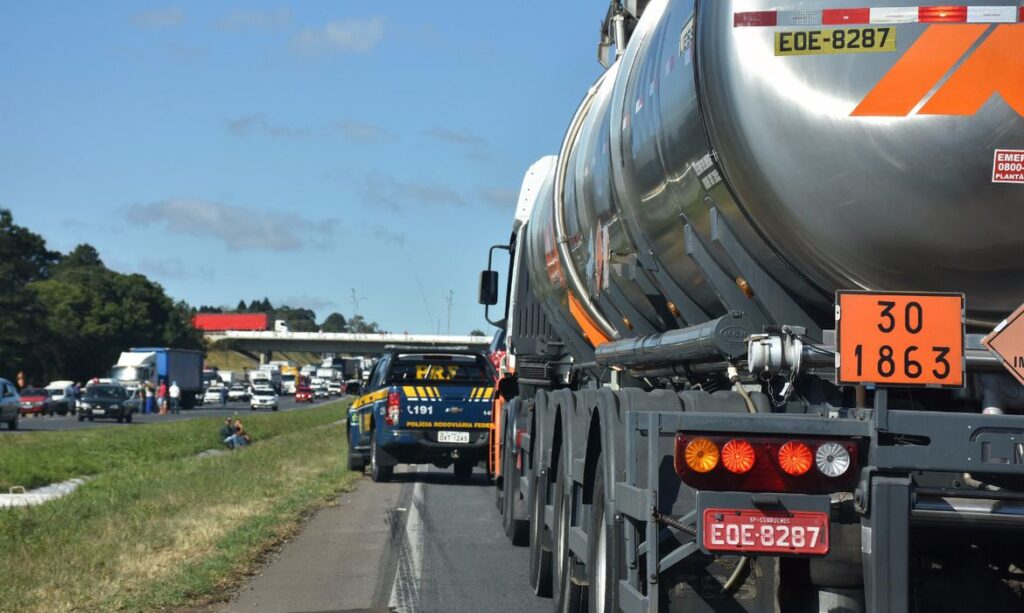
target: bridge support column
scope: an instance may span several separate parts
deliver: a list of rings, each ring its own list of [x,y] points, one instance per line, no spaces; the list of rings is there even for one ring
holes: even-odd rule
[[[271,360],[273,356],[271,351],[267,351],[263,352],[260,352],[260,366],[268,364]]]

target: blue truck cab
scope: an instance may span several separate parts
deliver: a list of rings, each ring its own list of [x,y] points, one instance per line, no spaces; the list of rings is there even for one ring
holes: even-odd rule
[[[433,464],[443,469],[453,465],[456,477],[469,478],[475,465],[487,459],[495,371],[482,353],[395,353],[384,354],[374,368],[364,393],[350,406],[348,424],[349,446],[348,464],[351,470],[361,470],[369,463],[373,480],[379,482],[391,479],[396,464]]]

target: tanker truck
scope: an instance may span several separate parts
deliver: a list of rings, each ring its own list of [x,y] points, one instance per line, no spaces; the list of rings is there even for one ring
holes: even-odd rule
[[[1011,317],[1024,297],[1024,19],[1019,1],[988,0],[985,6],[909,6],[893,2],[770,2],[762,0],[618,0],[604,16],[598,55],[606,69],[581,100],[556,154],[535,162],[524,178],[508,242],[492,247],[479,289],[487,320],[507,331],[507,353],[495,400],[493,470],[505,532],[515,544],[529,546],[529,584],[537,595],[554,597],[556,611],[1024,611],[1024,385],[1003,366],[1024,367],[1024,334],[993,352],[994,339],[1024,319]],[[496,270],[508,252],[507,278]]]

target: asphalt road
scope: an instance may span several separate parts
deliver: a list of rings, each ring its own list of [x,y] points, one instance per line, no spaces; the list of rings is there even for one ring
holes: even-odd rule
[[[154,414],[134,414],[132,424],[118,424],[115,419],[97,419],[91,422],[87,421],[79,422],[76,416],[22,416],[19,421],[18,430],[13,432],[7,429],[6,425],[0,426],[0,436],[10,433],[15,434],[20,432],[70,430],[97,427],[133,427],[140,424],[161,423],[204,417],[233,415],[237,412],[244,415],[251,412],[249,404],[241,402],[229,402],[225,409],[218,405],[201,407],[176,414],[162,416]],[[328,400],[320,399],[313,403],[296,403],[293,396],[280,396],[279,401],[280,411],[301,410],[322,404]],[[269,412],[269,409],[260,409],[259,412]]]
[[[394,611],[402,613],[508,611],[527,613],[551,610],[552,602],[533,596],[527,580],[528,549],[512,547],[504,535],[494,503],[494,491],[481,469],[467,483],[456,480],[450,469],[399,466],[393,483],[378,484],[364,478],[355,491],[343,495],[336,504],[318,513],[294,539],[240,591],[222,613],[263,612],[319,612]]]

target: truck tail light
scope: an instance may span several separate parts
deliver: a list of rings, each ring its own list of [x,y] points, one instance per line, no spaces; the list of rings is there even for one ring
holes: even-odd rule
[[[686,484],[697,489],[716,491],[739,491],[760,492],[783,491],[798,493],[829,493],[848,490],[855,486],[857,475],[858,441],[853,439],[792,438],[686,433],[676,434],[674,465],[676,472]]]
[[[392,426],[396,425],[400,417],[400,409],[401,399],[400,394],[396,391],[390,391],[387,396],[385,422],[388,426]]]
[[[808,472],[813,462],[812,453],[809,446],[805,443],[794,441],[789,441],[782,446],[778,452],[778,462],[783,471],[792,476],[800,476]]]
[[[722,449],[722,463],[728,471],[737,474],[743,474],[749,472],[756,460],[756,455],[753,446],[745,440],[739,439],[733,439],[726,443]]]
[[[690,469],[698,473],[706,473],[712,470],[718,465],[720,454],[718,447],[711,440],[704,438],[697,438],[688,442],[685,448],[684,455],[686,466]]]

